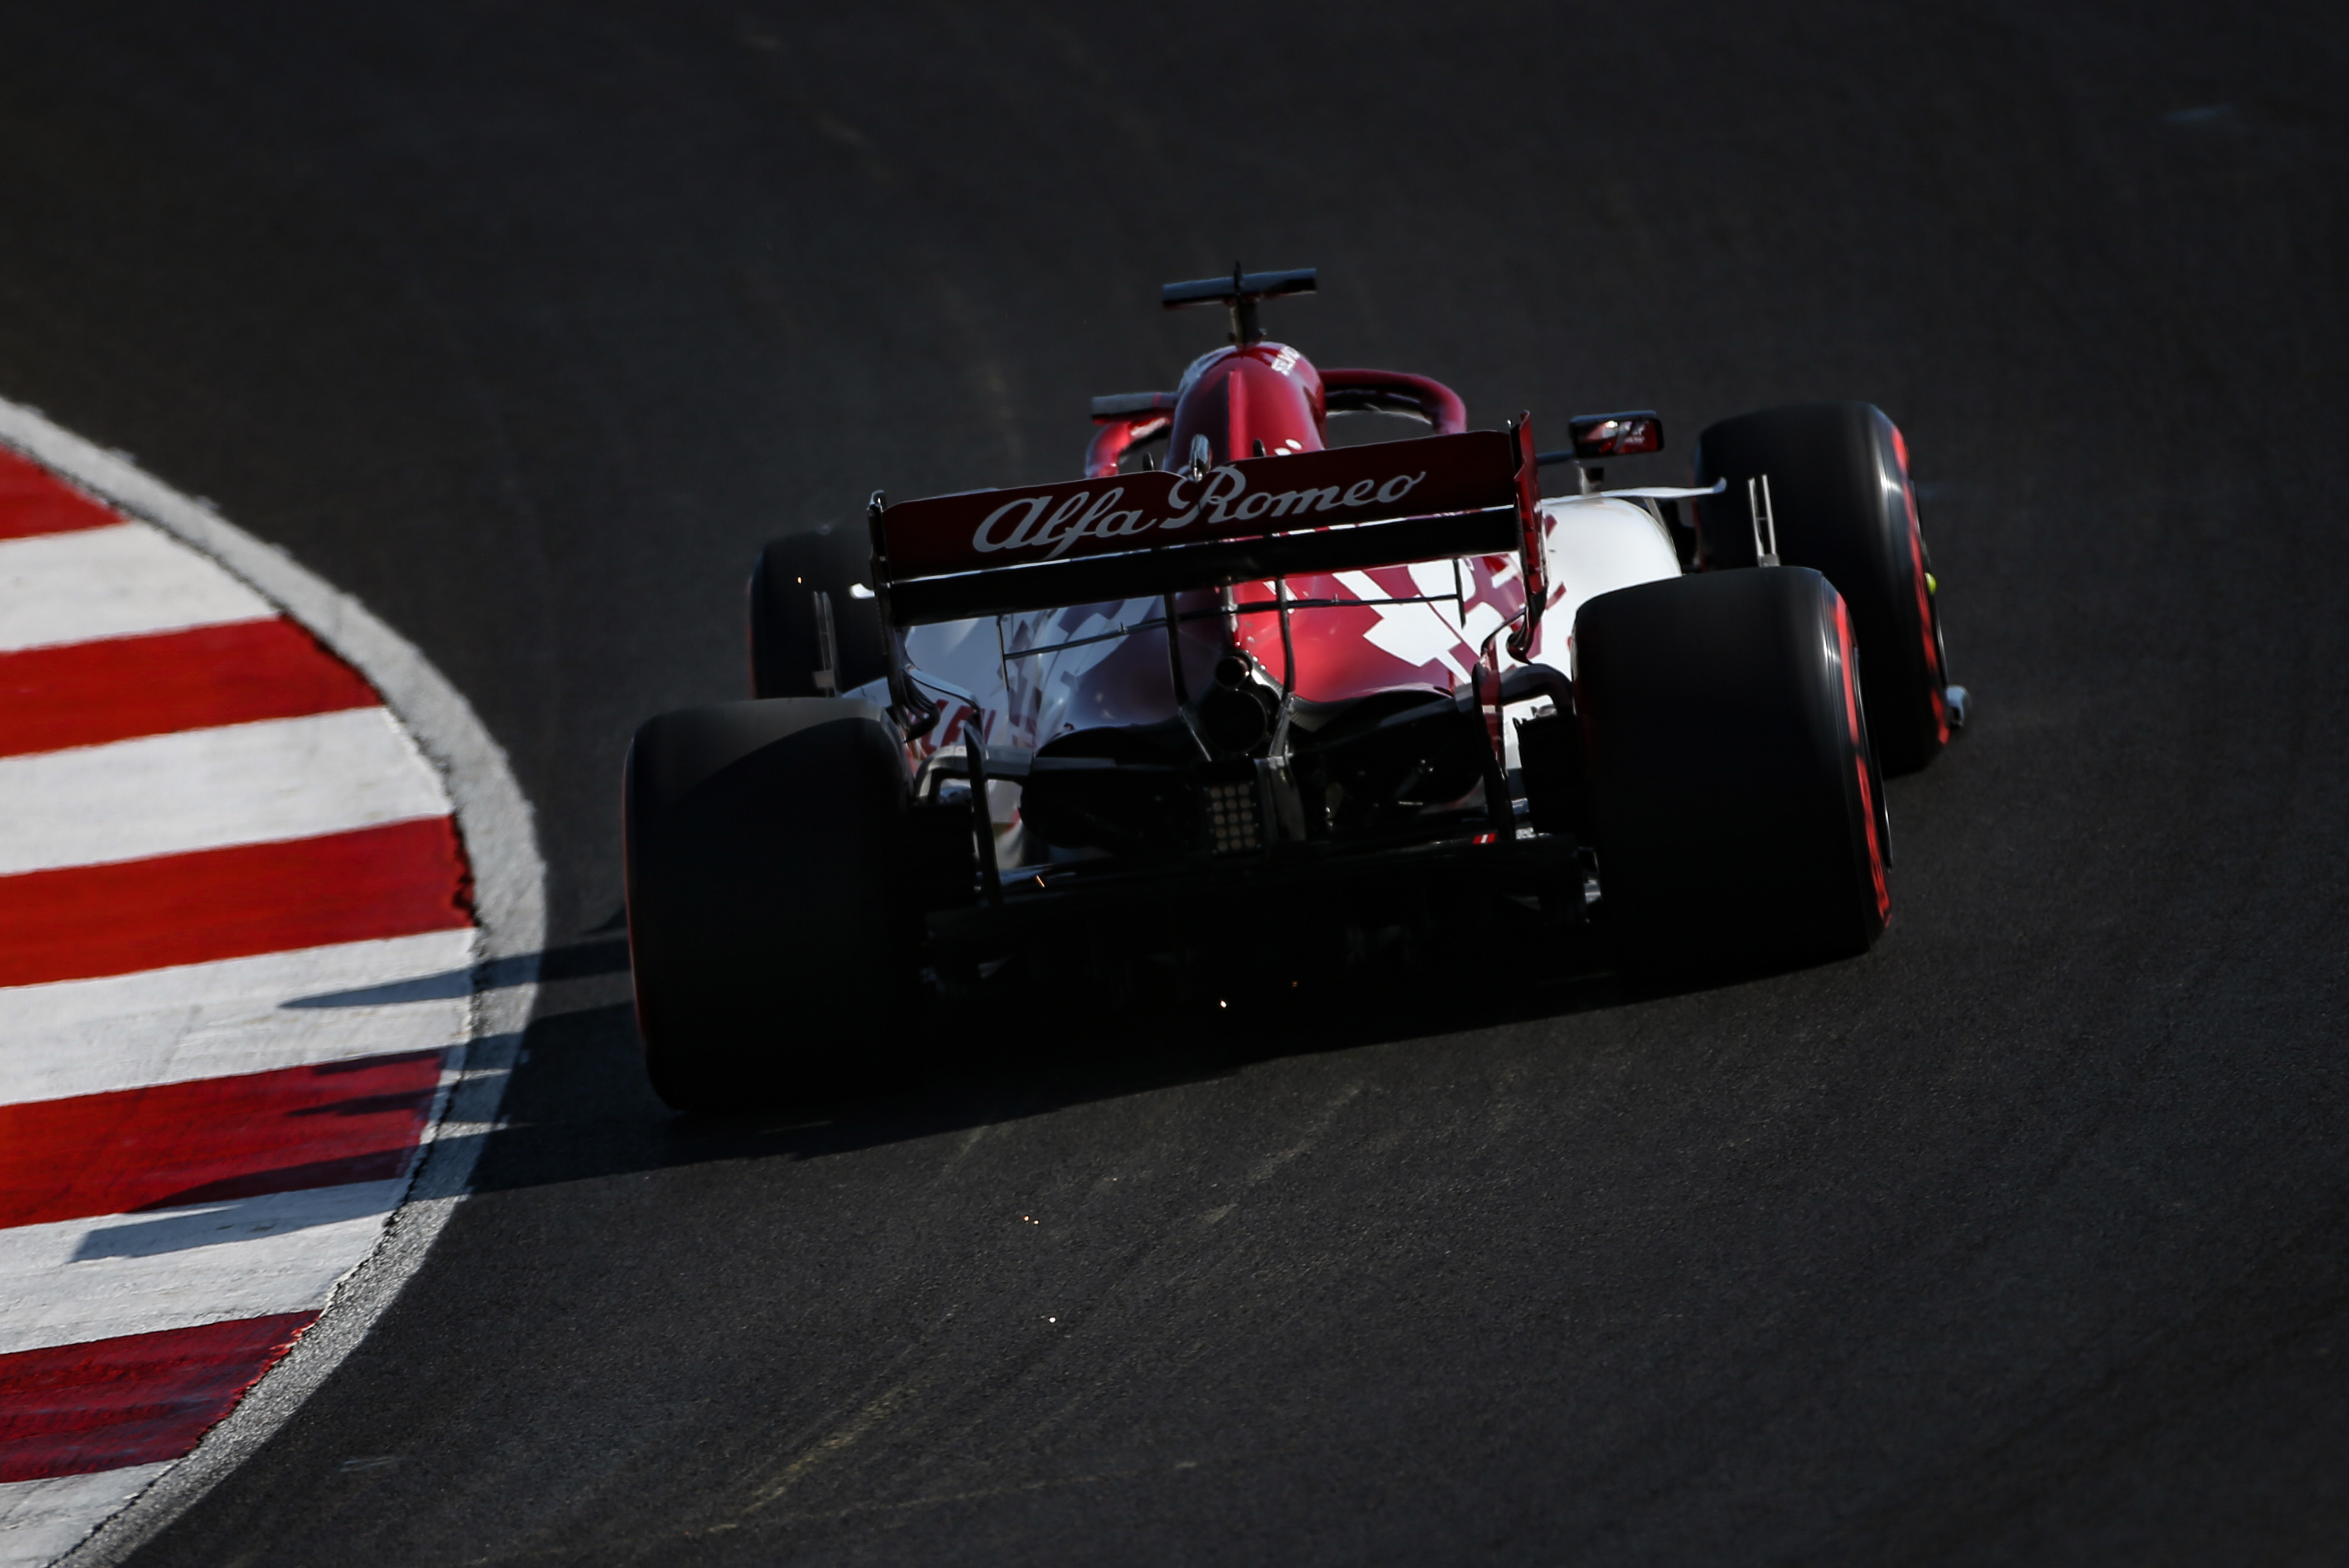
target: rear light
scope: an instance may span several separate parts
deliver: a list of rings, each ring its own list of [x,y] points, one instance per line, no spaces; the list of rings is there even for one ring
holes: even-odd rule
[[[1218,855],[1260,850],[1263,844],[1257,785],[1253,778],[1241,781],[1206,784],[1204,789],[1206,823],[1212,852]]]

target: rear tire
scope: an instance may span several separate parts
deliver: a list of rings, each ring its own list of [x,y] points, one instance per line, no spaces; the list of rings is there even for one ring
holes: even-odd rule
[[[869,588],[870,544],[863,530],[844,524],[828,524],[770,542],[760,553],[748,586],[748,621],[751,694],[761,700],[842,694],[885,677],[887,669],[883,630],[872,594],[857,597],[857,588]],[[825,595],[833,627],[833,686],[827,691],[816,678],[824,666],[816,597]]]
[[[1888,827],[1857,688],[1852,627],[1842,600],[1819,573],[1785,568],[1679,577],[1613,591],[1586,601],[1576,617],[1576,702],[1582,728],[1605,923],[1615,932],[1626,968],[1648,974],[1730,971],[1800,964],[1867,952],[1889,919]]]
[[[662,714],[639,729],[628,753],[625,786],[626,904],[638,1024],[652,1086],[673,1108],[716,1111],[841,1085],[853,1064],[885,1064],[915,996],[918,914],[905,898],[899,861],[907,791],[901,746],[882,711],[858,701],[806,700],[726,703]]]
[[[1866,659],[1865,697],[1883,766],[1894,774],[1920,769],[1937,755],[1950,736],[1946,661],[1930,574],[1901,435],[1889,419],[1870,403],[1846,401],[1792,405],[1739,416],[1710,426],[1699,436],[1695,462],[1701,485],[1725,478],[1728,490],[1698,506],[1702,561],[1708,569],[1756,566],[1754,526],[1745,482],[1767,474],[1781,562],[1822,572],[1844,597]]]

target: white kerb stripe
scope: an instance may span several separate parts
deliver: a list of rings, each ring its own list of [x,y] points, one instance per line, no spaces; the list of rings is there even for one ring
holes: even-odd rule
[[[244,844],[303,838],[448,813],[451,808],[437,775],[383,708],[371,708],[146,737],[103,745],[0,759],[0,874],[141,858]]]
[[[450,1044],[466,1037],[478,931],[464,928],[405,937],[288,951],[99,978],[0,989],[0,1104],[15,1104],[316,1064]]]
[[[175,1463],[166,1461],[97,1472],[0,1484],[0,1568],[36,1568],[64,1552]]]
[[[129,524],[0,541],[0,651],[129,636],[275,616],[275,607],[215,564],[149,524]]]
[[[336,1282],[366,1257],[409,1183],[405,1178],[282,1193],[212,1205],[0,1229],[0,1354],[323,1307]]]
[[[535,959],[545,940],[545,874],[528,804],[500,747],[466,700],[417,649],[360,604],[274,548],[129,463],[52,424],[29,409],[0,398],[0,441],[24,451],[107,502],[148,519],[227,565],[365,676],[445,772],[470,859],[481,938],[489,957],[514,965],[522,982],[475,993],[473,1033],[439,1129],[442,1135],[420,1168],[413,1196],[364,1264],[336,1289],[335,1306],[190,1457],[171,1466],[72,1552],[78,1568],[109,1568],[129,1559],[274,1433],[332,1374],[419,1271],[463,1194],[533,1003]],[[467,1324],[455,1322],[452,1344],[466,1349]],[[72,636],[97,636],[85,623]]]

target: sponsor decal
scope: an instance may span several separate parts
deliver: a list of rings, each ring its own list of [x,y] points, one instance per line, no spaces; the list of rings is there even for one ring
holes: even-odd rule
[[[971,548],[979,554],[1040,549],[1042,559],[1057,558],[1083,538],[1119,539],[1153,530],[1170,534],[1199,522],[1210,529],[1232,521],[1294,517],[1374,506],[1392,507],[1427,478],[1426,472],[1354,481],[1341,491],[1338,485],[1248,493],[1247,477],[1236,466],[1225,464],[1197,482],[1180,476],[1169,486],[1164,504],[1183,508],[1170,514],[1150,517],[1139,506],[1119,509],[1126,491],[1120,485],[1092,498],[1081,493],[1063,498],[1056,509],[1045,494],[1003,504],[986,515],[971,537]]]
[[[894,576],[920,576],[1164,546],[1208,537],[1236,538],[1403,517],[1516,506],[1520,498],[1507,436],[1477,431],[1458,435],[1228,462],[1202,473],[1155,472],[904,503],[883,513],[883,529]]]

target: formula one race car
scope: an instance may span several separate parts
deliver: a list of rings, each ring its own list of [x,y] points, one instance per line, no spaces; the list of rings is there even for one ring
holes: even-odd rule
[[[1718,971],[1809,962],[1868,950],[1890,915],[1883,773],[1925,766],[1963,720],[1964,691],[1947,683],[1936,598],[1899,431],[1866,403],[1803,403],[1721,421],[1698,438],[1693,486],[1602,490],[1602,462],[1662,448],[1661,422],[1646,410],[1574,419],[1568,448],[1538,453],[1528,419],[1470,431],[1460,398],[1425,377],[1322,369],[1258,329],[1260,302],[1313,290],[1311,270],[1231,276],[1166,286],[1166,306],[1226,306],[1231,343],[1192,363],[1175,390],[1097,399],[1084,479],[889,504],[875,493],[865,528],[823,527],[769,544],[749,584],[752,700],[667,713],[639,729],[626,770],[627,910],[639,1023],[654,1086],[674,1106],[712,1108],[869,1071],[924,1007],[1029,980],[1103,996],[1218,999],[1330,974],[1512,962],[1511,951],[1590,949],[1635,971]],[[1327,419],[1365,410],[1413,416],[1433,430],[1420,439],[1326,447]],[[1538,467],[1575,465],[1579,494],[1542,500]]]

